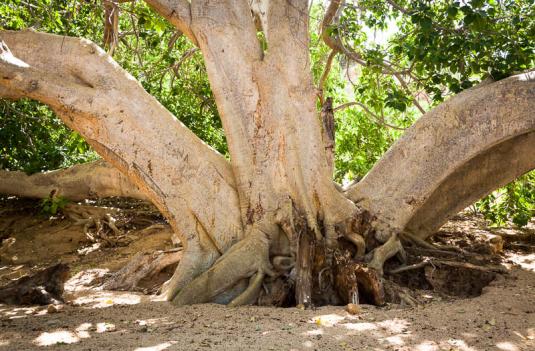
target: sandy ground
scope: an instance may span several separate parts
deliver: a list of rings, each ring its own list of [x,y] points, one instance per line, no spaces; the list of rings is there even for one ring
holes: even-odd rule
[[[283,309],[256,307],[228,308],[216,305],[201,305],[177,308],[165,302],[151,302],[145,297],[129,293],[102,293],[87,297],[82,306],[69,306],[57,313],[46,313],[46,308],[0,307],[0,350],[7,350],[144,350],[367,350],[508,350],[535,350],[535,272],[516,268],[511,274],[492,283],[479,298],[450,301],[436,301],[415,308],[403,309],[363,306],[360,315],[350,315],[341,307],[322,307],[315,310]]]
[[[429,303],[409,308],[392,305],[380,308],[362,304],[360,313],[351,316],[341,306],[329,306],[310,310],[252,307],[229,308],[210,304],[177,308],[165,302],[151,300],[151,296],[136,293],[87,290],[71,287],[67,298],[68,302],[57,311],[41,306],[12,306],[0,305],[0,350],[207,350],[417,350],[421,351],[444,350],[478,351],[483,350],[535,350],[535,252],[525,248],[521,251],[507,251],[502,254],[503,261],[510,269],[510,273],[499,277],[484,289],[481,296],[469,299],[449,298],[429,292]],[[23,220],[23,214],[11,211],[8,216],[0,216],[0,232],[3,236],[3,244],[0,248],[0,281],[13,279],[44,262],[52,262],[60,258],[73,266],[73,274],[89,268],[116,269],[141,248],[147,249],[164,248],[171,246],[170,233],[154,233],[141,236],[137,231],[131,231],[136,240],[126,247],[98,250],[89,254],[79,255],[79,248],[87,244],[80,232],[61,221],[52,222],[34,218]],[[464,240],[482,231],[480,222],[471,219],[461,218],[445,226],[446,234]]]

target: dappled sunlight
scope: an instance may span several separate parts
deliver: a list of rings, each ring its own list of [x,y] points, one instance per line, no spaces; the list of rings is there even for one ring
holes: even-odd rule
[[[419,344],[414,347],[415,351],[438,351],[440,350],[439,347],[437,343],[433,341],[425,341]]]
[[[450,339],[446,342],[450,345],[457,348],[460,351],[476,351],[478,350],[474,348],[469,346],[464,340],[458,339]]]
[[[322,315],[313,317],[308,323],[313,323],[320,326],[331,327],[332,327],[345,319],[345,317],[337,314],[329,314],[327,315]]]
[[[39,310],[40,306],[24,307],[13,307],[2,305],[0,305],[0,316],[8,317],[8,318],[12,319],[19,318],[23,318],[29,315],[42,314],[46,313],[46,309],[44,312],[40,311]]]
[[[72,301],[73,305],[86,307],[93,308],[103,308],[110,307],[114,305],[130,305],[139,304],[142,300],[142,295],[129,292],[94,291],[84,295],[76,298]]]
[[[140,347],[135,349],[134,351],[160,351],[168,349],[171,346],[177,343],[176,341],[171,341],[163,343],[154,346],[144,347]]]
[[[376,323],[381,329],[386,330],[389,332],[394,333],[398,333],[407,332],[409,324],[406,320],[395,318]]]
[[[167,317],[163,317],[159,318],[152,318],[144,320],[137,320],[134,322],[140,326],[143,326],[148,325],[146,326],[158,325],[156,324],[162,325],[173,324],[174,322],[169,321]]]
[[[47,346],[59,344],[71,344],[80,342],[81,340],[90,338],[92,332],[100,334],[107,332],[112,332],[117,330],[114,324],[106,322],[93,323],[85,322],[76,327],[74,331],[63,330],[59,330],[41,333],[38,337],[33,340],[33,343],[40,346]]]
[[[9,340],[4,340],[0,339],[0,347],[9,346],[10,342]]]
[[[96,324],[96,330],[94,330],[98,333],[102,333],[111,331],[115,331],[116,329],[115,325],[111,323],[102,322]]]
[[[82,291],[90,289],[94,282],[98,280],[103,278],[109,271],[109,269],[89,269],[80,272],[76,274],[71,278],[65,282],[64,288],[66,292],[73,292]]]
[[[535,253],[529,254],[520,254],[512,252],[508,252],[506,255],[507,259],[518,265],[524,269],[530,271],[535,272]]]
[[[518,336],[519,340],[501,340],[493,342],[489,340],[490,344],[481,347],[482,335],[476,332],[465,332],[459,333],[460,337],[446,334],[441,337],[424,337],[425,333],[420,336],[420,332],[427,329],[418,324],[413,325],[403,318],[393,318],[375,322],[372,317],[365,314],[357,315],[344,315],[344,312],[318,315],[309,320],[308,324],[315,324],[316,328],[299,334],[308,339],[301,343],[303,349],[317,348],[318,346],[315,340],[321,340],[327,338],[332,340],[345,349],[343,345],[348,345],[348,349],[358,349],[359,340],[365,339],[375,340],[376,344],[373,350],[383,351],[392,349],[402,351],[438,351],[445,350],[468,351],[483,351],[491,348],[506,351],[521,351],[530,346],[535,346],[535,328],[529,328],[521,333],[517,331],[510,331],[512,337]],[[371,317],[372,320],[366,320]]]
[[[80,338],[74,333],[69,331],[56,331],[54,332],[44,332],[35,339],[34,338],[34,343],[39,346],[48,346],[58,344],[71,344],[79,342]]]
[[[394,336],[390,336],[385,338],[379,339],[379,340],[387,343],[392,345],[401,346],[405,344],[405,341],[403,340],[403,336],[395,335]],[[405,337],[407,337],[408,336],[404,336]]]
[[[500,342],[496,344],[496,347],[501,350],[508,351],[519,351],[519,348],[515,345],[510,342]]]
[[[375,330],[378,328],[376,324],[372,323],[363,322],[359,323],[347,323],[340,325],[343,327],[347,329],[356,331],[361,332],[366,331]]]
[[[345,315],[333,313],[315,316],[307,323],[314,324],[319,328],[304,332],[302,335],[314,338],[322,335],[333,338],[339,342],[346,342],[349,338],[361,335],[366,335],[377,340],[380,344],[395,347],[401,347],[407,344],[413,334],[408,330],[409,322],[403,319],[395,318],[377,322],[367,321],[361,321],[361,319],[366,317],[351,315],[347,313]],[[426,351],[426,345],[422,344],[421,349]],[[320,327],[326,327],[326,330]]]
[[[89,330],[93,327],[93,324],[91,323],[83,323],[76,328],[76,333],[79,338],[89,338],[90,336]]]

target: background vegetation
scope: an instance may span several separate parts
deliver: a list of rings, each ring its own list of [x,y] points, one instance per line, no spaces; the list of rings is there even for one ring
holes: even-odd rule
[[[535,67],[535,6],[532,0],[410,1],[388,1],[365,0],[356,2],[349,1],[339,14],[339,24],[325,29],[328,35],[340,41],[348,55],[337,55],[332,62],[330,74],[323,84],[319,84],[331,51],[321,40],[321,21],[323,1],[312,4],[311,55],[314,77],[323,90],[323,96],[333,98],[336,113],[336,161],[335,180],[344,182],[363,177],[394,141],[423,113],[450,96],[488,79],[498,80],[514,73]],[[113,15],[118,15],[118,29],[113,40],[105,45],[117,62],[139,80],[143,87],[207,143],[228,157],[226,142],[200,53],[177,31],[139,0],[120,3]],[[92,160],[98,157],[79,135],[68,130],[46,106],[27,100],[15,102],[0,99],[0,169],[23,170],[30,173],[54,169]],[[103,46],[105,12],[102,0],[4,0],[0,6],[0,29],[20,30],[28,28],[53,33],[87,38]],[[476,204],[474,208],[498,226],[510,221],[524,226],[535,213],[535,173],[531,172]]]

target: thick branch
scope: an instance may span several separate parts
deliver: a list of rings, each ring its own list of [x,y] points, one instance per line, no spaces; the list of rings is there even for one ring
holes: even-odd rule
[[[535,72],[528,72],[490,84],[486,84],[467,90],[445,102],[424,115],[398,140],[362,181],[347,190],[348,197],[398,230],[409,230],[421,238],[429,236],[451,216],[474,201],[535,167],[533,155],[535,151],[535,120],[532,115],[535,108]]]
[[[323,71],[318,84],[318,89],[319,93],[320,103],[323,107],[324,99],[324,89],[325,83],[329,75],[332,65],[332,63],[337,53],[335,50],[331,50],[325,64],[324,71]]]
[[[99,198],[115,196],[120,197],[130,197],[144,200],[148,198],[120,172],[114,167],[102,160],[73,166],[69,168],[30,175],[18,171],[10,171],[0,170],[0,194],[16,195],[21,197],[46,198],[53,192],[55,196],[61,196],[70,200],[77,201],[90,198]]]
[[[167,19],[172,25],[183,33],[197,46],[197,40],[191,28],[191,12],[190,3],[186,0],[145,0],[145,2],[163,17]]]
[[[97,46],[86,40],[32,32],[7,32],[0,32],[0,36],[9,46],[16,57],[4,48],[0,62],[0,92],[12,98],[29,97],[48,104],[68,126],[79,132],[102,157],[128,176],[168,218],[174,229],[180,234],[185,245],[192,240],[199,240],[199,231],[212,235],[218,232],[205,244],[222,253],[241,236],[241,223],[238,210],[238,202],[231,171],[228,162],[199,139],[164,108]]]

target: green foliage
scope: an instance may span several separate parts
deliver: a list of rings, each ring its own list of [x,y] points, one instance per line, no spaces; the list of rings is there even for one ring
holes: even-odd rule
[[[477,203],[477,208],[484,216],[488,220],[495,225],[500,226],[504,225],[509,221],[520,227],[525,226],[535,214],[535,170],[521,177],[516,181],[509,184],[505,187],[493,193]]]
[[[401,0],[397,1],[364,0],[356,2],[347,2],[338,25],[328,28],[329,35],[339,37],[344,46],[355,52],[362,62],[353,64],[343,57],[335,64],[325,90],[326,96],[333,96],[336,103],[341,104],[348,101],[357,101],[360,106],[337,113],[336,158],[336,180],[340,181],[364,176],[374,163],[401,134],[388,126],[409,127],[421,114],[421,110],[428,110],[448,97],[489,78],[497,80],[517,72],[535,67],[535,6],[532,0],[503,0],[453,1]],[[497,225],[509,220],[518,225],[525,225],[533,215],[533,200],[534,192],[533,177],[526,176],[484,199],[478,206],[486,217]],[[316,49],[312,54],[312,60],[316,65],[325,61],[326,52]],[[321,68],[313,71],[317,80],[321,74]],[[313,18],[322,16],[313,14]]]
[[[63,210],[68,203],[70,201],[60,196],[49,196],[49,197],[42,199],[40,203],[41,211],[43,214],[50,215],[56,215],[59,211]]]
[[[25,99],[15,102],[0,99],[0,169],[17,170],[22,170],[28,173],[32,173],[65,167],[78,163],[82,163],[96,159],[97,155],[90,148],[80,136],[69,129],[58,119],[48,107]]]
[[[418,0],[414,1],[402,0],[389,1],[365,0],[349,4],[344,11],[338,31],[347,46],[356,48],[370,66],[385,67],[385,61],[396,71],[410,70],[416,88],[423,89],[432,98],[434,103],[443,101],[446,95],[457,93],[488,77],[496,80],[501,79],[517,71],[522,71],[533,67],[535,59],[535,7],[532,0],[480,0],[476,1],[448,0]],[[385,28],[397,29],[385,43],[361,45],[366,42],[367,33],[374,32],[384,33]]]

